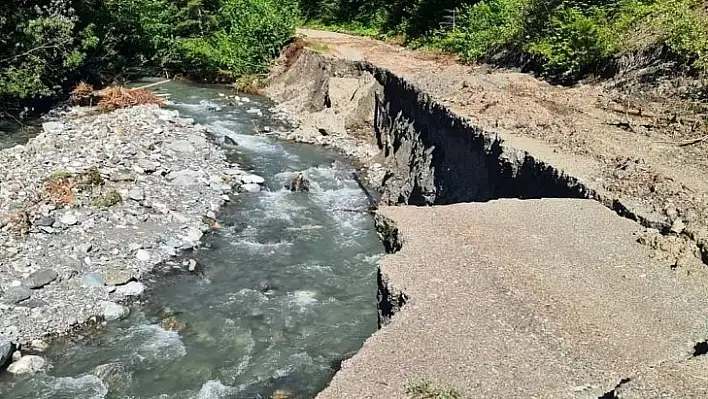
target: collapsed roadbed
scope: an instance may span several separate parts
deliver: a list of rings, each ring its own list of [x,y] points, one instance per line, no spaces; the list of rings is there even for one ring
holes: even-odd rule
[[[493,85],[514,80],[554,95],[554,91],[524,75],[511,73],[483,74],[473,69],[418,58],[413,52],[375,42],[327,32],[305,31],[305,44],[317,43],[316,51],[297,43],[285,50],[282,64],[271,76],[268,94],[301,119],[300,127],[285,138],[334,147],[359,160],[371,184],[382,193],[382,204],[415,206],[381,207],[377,220],[388,251],[403,250],[384,259],[379,272],[379,308],[383,329],[369,339],[360,352],[347,362],[321,397],[403,397],[410,379],[431,378],[464,391],[469,397],[588,397],[705,396],[705,389],[680,370],[701,370],[700,344],[708,338],[703,316],[697,310],[706,305],[706,270],[705,187],[694,179],[696,169],[666,170],[669,161],[649,157],[636,163],[636,148],[622,148],[627,132],[607,134],[604,143],[616,140],[608,154],[600,154],[606,147],[590,141],[585,148],[560,133],[562,126],[538,124],[521,129],[522,118],[506,107],[508,121],[474,115],[460,105],[457,90],[483,98],[503,99],[506,94]],[[591,133],[596,112],[577,111]],[[539,97],[524,97],[519,104],[539,108]],[[463,101],[469,107],[475,96]],[[562,97],[573,92],[555,92]]]

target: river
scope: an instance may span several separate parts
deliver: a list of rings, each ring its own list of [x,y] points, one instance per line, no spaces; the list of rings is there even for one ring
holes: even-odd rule
[[[222,228],[207,238],[204,248],[174,261],[181,262],[191,257],[204,266],[205,277],[177,273],[154,277],[148,297],[140,304],[133,305],[130,318],[53,343],[44,355],[52,366],[46,371],[30,377],[14,377],[4,374],[0,379],[0,397],[5,398],[283,398],[312,398],[329,383],[340,357],[357,349],[377,328],[376,291],[376,264],[384,251],[375,233],[371,217],[364,212],[368,201],[351,176],[354,169],[344,158],[322,148],[282,142],[272,138],[253,135],[254,126],[279,125],[267,110],[272,105],[264,98],[249,96],[250,102],[231,106],[223,95],[231,94],[226,88],[172,83],[162,86],[181,113],[232,137],[239,145],[227,148],[230,159],[266,178],[266,191],[239,194],[218,216]],[[283,187],[296,172],[303,172],[313,185],[309,193],[292,193]]]

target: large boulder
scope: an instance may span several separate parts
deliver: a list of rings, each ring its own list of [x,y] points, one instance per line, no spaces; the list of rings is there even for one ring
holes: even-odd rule
[[[18,375],[23,374],[34,374],[44,368],[46,364],[46,360],[40,356],[30,355],[25,355],[15,362],[11,364],[7,369],[9,373]]]

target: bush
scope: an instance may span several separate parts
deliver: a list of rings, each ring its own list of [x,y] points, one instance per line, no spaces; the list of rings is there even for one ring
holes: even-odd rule
[[[127,74],[129,70],[153,74],[164,70],[210,80],[234,80],[241,75],[263,73],[284,44],[292,37],[299,14],[296,0],[93,0],[20,0],[0,2],[0,118],[10,108],[17,111],[24,105],[37,100],[65,93],[81,80],[94,84],[101,84]]]

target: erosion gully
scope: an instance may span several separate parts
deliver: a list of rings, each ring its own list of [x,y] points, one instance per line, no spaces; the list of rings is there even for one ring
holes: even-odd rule
[[[328,384],[343,357],[359,348],[377,326],[375,266],[384,251],[376,235],[371,218],[365,212],[368,200],[352,178],[353,167],[339,156],[322,148],[282,142],[252,134],[255,126],[279,126],[267,110],[271,105],[267,99],[251,96],[250,103],[229,105],[225,95],[231,94],[227,88],[170,83],[159,88],[169,93],[174,107],[187,116],[233,138],[239,146],[226,148],[232,161],[248,166],[266,179],[266,189],[258,193],[241,193],[218,215],[222,228],[206,239],[205,248],[183,256],[195,259],[204,266],[204,277],[177,273],[153,278],[148,299],[132,307],[130,318],[56,342],[45,354],[52,367],[32,377],[0,376],[0,398],[15,398],[312,398]],[[283,187],[296,172],[303,172],[312,183],[310,193],[292,193]],[[5,144],[19,139],[5,136]]]

